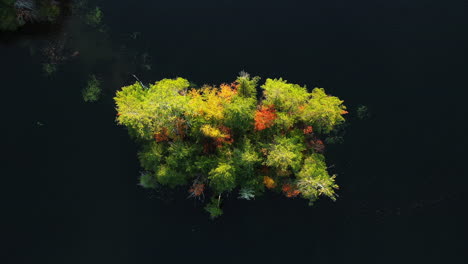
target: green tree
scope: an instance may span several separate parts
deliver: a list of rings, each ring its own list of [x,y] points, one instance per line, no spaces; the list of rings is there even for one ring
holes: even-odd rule
[[[248,130],[252,130],[251,125],[253,121],[253,114],[255,110],[257,101],[255,99],[242,97],[241,96],[233,98],[232,103],[225,105],[225,119],[223,120],[224,124],[232,129],[235,135],[244,135]]]
[[[220,207],[220,199],[212,198],[210,202],[205,206],[205,210],[210,214],[210,218],[213,219],[214,219],[222,215],[223,214],[223,210]]]
[[[164,185],[168,185],[170,187],[175,187],[181,185],[183,185],[187,183],[187,175],[182,172],[175,169],[167,165],[160,165],[162,166],[158,166],[158,171],[157,169],[156,176],[157,182],[158,182]]]
[[[187,98],[178,93],[188,88],[189,82],[182,78],[175,79],[164,79],[150,86],[149,89],[145,89],[139,82],[122,88],[122,90],[117,92],[115,99],[117,105],[118,115],[117,122],[130,128],[138,138],[149,140],[154,137],[154,133],[167,129],[172,134],[176,129],[175,124],[175,120],[185,112],[187,102]]]
[[[314,88],[311,94],[311,98],[307,102],[302,111],[300,117],[303,122],[312,124],[316,131],[324,133],[328,133],[336,126],[340,124],[345,121],[344,117],[342,115],[348,113],[345,111],[346,107],[342,105],[343,101],[336,97],[332,96],[326,94],[324,88]]]
[[[92,9],[86,14],[85,19],[86,23],[91,26],[96,27],[100,25],[102,21],[103,17],[103,13],[101,9],[98,7],[94,7],[96,8]]]
[[[53,63],[44,63],[43,66],[43,70],[46,76],[50,76],[56,72],[57,70],[57,65]]]
[[[210,180],[210,184],[216,193],[219,193],[231,191],[236,186],[235,177],[235,172],[234,167],[230,164],[225,162],[221,162],[216,168],[210,171],[208,179]]]
[[[370,116],[370,114],[367,106],[361,105],[359,105],[356,110],[356,114],[359,119],[361,120],[368,119]]]
[[[239,95],[245,98],[251,98],[256,97],[257,92],[256,89],[258,83],[260,79],[260,77],[256,76],[252,78],[251,78],[249,74],[243,71],[241,71],[236,81],[237,82],[239,86],[238,91]]]
[[[143,149],[138,153],[138,157],[140,161],[141,166],[146,170],[149,171],[156,171],[159,165],[164,161],[165,155],[165,145],[163,144],[158,144],[155,140],[143,145]]]
[[[156,178],[154,174],[149,172],[142,172],[140,176],[140,185],[145,188],[149,188],[154,189],[158,186],[158,183]]]
[[[275,137],[275,143],[270,144],[270,148],[268,156],[266,160],[265,165],[269,166],[274,167],[281,171],[287,171],[290,169],[296,171],[300,169],[301,164],[303,156],[302,151],[306,150],[306,147],[303,142],[304,140],[302,136],[298,135],[292,137],[279,136]]]
[[[86,102],[95,102],[100,99],[101,91],[101,82],[97,79],[95,75],[91,75],[88,80],[87,85],[82,91],[83,100]]]
[[[288,114],[290,115],[292,114],[288,112],[296,112],[299,107],[305,104],[310,96],[306,88],[298,85],[289,83],[281,78],[277,79],[270,79],[268,78],[265,83],[265,84],[261,86],[264,90],[265,100],[262,102],[266,105],[274,105],[276,109]]]
[[[297,184],[301,192],[303,197],[309,200],[311,204],[322,195],[324,195],[332,199],[332,200],[336,200],[336,195],[334,189],[338,189],[338,185],[335,182],[335,175],[331,176],[327,173],[326,166],[324,156],[320,154],[315,153],[310,156],[304,160],[304,164],[301,170],[297,175],[298,180]]]

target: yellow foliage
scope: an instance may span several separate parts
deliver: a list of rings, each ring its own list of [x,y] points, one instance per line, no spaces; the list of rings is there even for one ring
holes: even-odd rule
[[[225,84],[221,84],[220,87],[220,91],[219,89],[218,96],[220,97],[228,102],[230,102],[233,96],[237,94],[237,91],[234,87],[234,89],[229,85]]]
[[[276,187],[276,183],[271,177],[265,176],[264,175],[263,182],[268,189],[272,189]]]
[[[201,128],[202,133],[206,136],[214,138],[222,138],[227,136],[221,132],[220,129],[213,127],[210,125],[203,125]]]
[[[188,95],[190,99],[187,105],[188,109],[188,114],[194,116],[203,116],[205,119],[210,120],[214,119],[216,120],[220,120],[224,118],[223,109],[224,111],[223,103],[223,99],[218,94],[218,89],[213,87],[206,86],[198,90],[193,89],[189,91]]]

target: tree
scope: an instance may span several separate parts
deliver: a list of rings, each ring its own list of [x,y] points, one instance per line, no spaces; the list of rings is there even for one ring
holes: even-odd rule
[[[275,143],[270,144],[269,153],[266,160],[265,165],[276,168],[281,171],[287,171],[291,169],[295,171],[299,170],[302,160],[303,156],[302,151],[306,150],[306,147],[303,142],[303,137],[299,136],[290,137],[280,136],[275,137]]]
[[[310,156],[304,160],[304,164],[301,170],[297,175],[298,180],[297,181],[298,188],[301,193],[303,197],[309,199],[311,204],[316,200],[322,195],[324,195],[332,199],[332,200],[336,200],[336,195],[334,189],[338,189],[338,185],[335,182],[335,175],[331,176],[327,173],[326,166],[324,156],[317,153],[315,153]]]
[[[243,71],[241,71],[236,81],[237,84],[238,82],[238,91],[240,96],[246,98],[252,98],[256,97],[257,93],[256,88],[258,83],[260,79],[260,77],[256,76],[252,78],[251,78],[249,74]]]
[[[223,210],[220,207],[220,199],[217,199],[213,197],[209,203],[205,206],[205,210],[210,214],[210,218],[213,219],[214,219],[222,215],[223,214]]]
[[[260,77],[251,78],[247,73],[241,73],[234,83],[222,84],[218,87],[206,85],[196,88],[183,78],[164,79],[146,87],[140,82],[124,87],[116,93],[117,123],[127,127],[130,134],[143,146],[138,156],[145,173],[140,178],[141,185],[148,188],[174,187],[188,184],[189,197],[204,197],[205,193],[212,193],[212,198],[205,208],[213,219],[221,215],[221,198],[234,191],[239,191],[238,198],[249,200],[268,190],[284,193],[287,198],[300,197],[308,199],[312,203],[322,195],[336,200],[336,190],[335,175],[329,176],[323,154],[324,148],[322,137],[344,122],[345,107],[340,99],[326,94],[322,88],[315,88],[309,93],[305,86],[290,83],[282,79],[266,79],[265,84],[259,87],[263,90],[263,98],[257,97],[257,85]]]
[[[87,85],[82,91],[83,100],[86,102],[94,102],[98,100],[101,94],[101,84],[99,80],[97,79],[95,75],[91,75],[89,78]]]
[[[118,107],[117,122],[128,127],[136,137],[143,139],[152,139],[155,133],[161,132],[163,129],[167,129],[170,133],[175,133],[175,119],[185,112],[188,98],[178,93],[189,87],[189,82],[181,77],[176,79],[164,79],[150,86],[149,89],[144,88],[139,82],[122,88],[122,90],[117,92],[115,99]]]
[[[210,171],[208,179],[210,180],[210,184],[216,193],[221,193],[230,191],[236,186],[235,177],[235,170],[233,166],[225,162],[221,162],[216,168]]]
[[[304,122],[312,125],[318,131],[324,133],[328,133],[333,130],[334,127],[340,124],[345,121],[342,115],[349,113],[345,111],[346,107],[342,105],[343,101],[336,97],[327,95],[323,88],[314,88],[311,93],[311,98],[307,100],[307,104],[300,106],[300,119]]]

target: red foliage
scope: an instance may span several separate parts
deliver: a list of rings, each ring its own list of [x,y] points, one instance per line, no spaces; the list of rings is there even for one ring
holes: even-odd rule
[[[236,80],[234,83],[233,81],[230,85],[232,88],[237,90],[239,86],[239,84]]]
[[[230,144],[231,144],[235,141],[234,140],[231,136],[231,129],[225,126],[221,125],[219,128],[219,130],[225,135],[224,137],[214,138],[216,147],[219,147],[223,145],[223,143]]]
[[[175,125],[178,137],[181,139],[183,139],[185,135],[185,132],[187,128],[187,125],[185,124],[185,120],[181,118],[177,118],[176,121]]]
[[[166,141],[169,140],[167,128],[163,127],[160,132],[155,133],[154,136],[155,140],[158,142]]]
[[[306,134],[310,134],[314,131],[313,130],[312,126],[307,126],[304,130],[303,128],[303,133]]]
[[[194,182],[192,186],[190,188],[188,192],[190,193],[190,196],[188,197],[198,197],[204,193],[205,184],[201,183]]]
[[[270,127],[274,125],[274,121],[277,117],[276,110],[275,110],[273,105],[269,106],[262,106],[261,109],[256,111],[255,114],[254,121],[255,119],[255,129],[256,131],[260,131]]]
[[[300,194],[300,191],[293,186],[294,185],[289,184],[285,184],[282,186],[282,190],[286,197],[290,198],[295,197]]]
[[[325,146],[323,142],[324,141],[322,141],[318,139],[314,140],[312,140],[311,143],[313,149],[318,152],[323,152],[325,148]]]

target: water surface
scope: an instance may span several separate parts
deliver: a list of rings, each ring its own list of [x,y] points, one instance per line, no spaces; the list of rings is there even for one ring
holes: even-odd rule
[[[3,172],[3,236],[8,245],[2,250],[7,263],[207,263],[283,263],[287,262],[332,263],[460,263],[465,245],[463,224],[466,172],[461,159],[466,156],[465,120],[467,112],[464,100],[466,87],[467,7],[465,1],[265,1],[251,2],[229,1],[116,1],[89,1],[89,6],[100,6],[104,13],[104,32],[88,27],[74,14],[60,27],[48,31],[7,35],[3,33],[0,50],[3,99],[1,103],[4,159]],[[284,198],[269,194],[250,202],[229,198],[224,205],[225,214],[217,221],[210,221],[201,204],[188,200],[183,192],[169,193],[169,199],[137,186],[140,168],[136,157],[137,147],[129,138],[124,128],[116,125],[112,97],[117,89],[134,82],[133,73],[145,82],[180,76],[199,84],[215,84],[232,81],[241,69],[263,77],[282,77],[294,83],[323,87],[328,92],[343,99],[351,111],[344,144],[327,147],[326,156],[340,186],[338,202],[321,199],[311,208],[305,200]],[[63,53],[70,58],[60,63],[57,73],[45,77],[40,65],[48,60],[41,51],[50,44],[63,46]],[[83,103],[81,92],[90,74],[96,74],[103,82],[103,96],[98,103]],[[360,103],[369,107],[373,118],[361,122],[352,114]],[[78,57],[69,56],[79,50]]]

